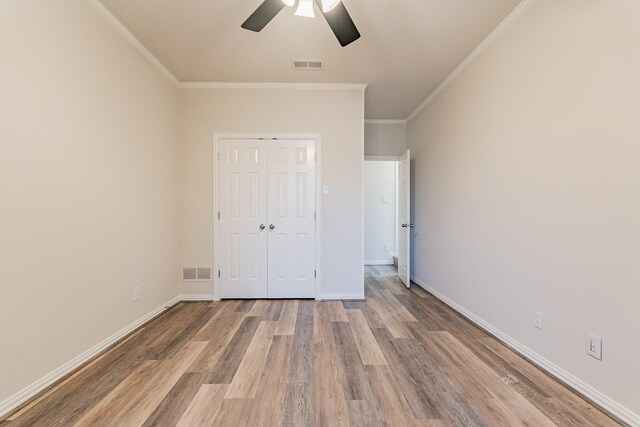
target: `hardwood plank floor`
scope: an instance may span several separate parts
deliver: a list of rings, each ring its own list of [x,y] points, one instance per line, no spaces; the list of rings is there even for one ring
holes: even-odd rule
[[[417,286],[406,290],[389,266],[366,267],[365,281],[367,301],[326,302],[285,300],[182,303],[153,321],[1,423],[0,427],[35,426],[176,426],[228,425],[249,426],[514,426],[611,426],[620,424],[516,354]]]

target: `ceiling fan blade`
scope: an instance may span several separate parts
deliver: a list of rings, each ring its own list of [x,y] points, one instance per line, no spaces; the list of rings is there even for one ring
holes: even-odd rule
[[[360,38],[360,34],[347,10],[342,1],[340,1],[333,9],[328,12],[322,12],[330,27],[334,33],[342,47],[346,46]],[[321,0],[314,0],[319,7],[322,11],[322,5]]]
[[[285,3],[281,0],[265,0],[249,17],[241,26],[243,28],[255,32],[259,32],[285,7]]]

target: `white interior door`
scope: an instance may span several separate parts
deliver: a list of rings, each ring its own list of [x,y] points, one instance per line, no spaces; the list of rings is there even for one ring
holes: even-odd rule
[[[273,140],[268,142],[269,150],[268,183],[269,187],[268,206],[269,225],[268,238],[268,294],[269,298],[315,298],[315,142],[310,140]]]
[[[220,267],[219,289],[221,298],[266,298],[268,294],[268,266],[267,261],[268,231],[267,227],[268,211],[268,147],[264,141],[256,140],[221,140],[218,149],[219,181],[219,234],[217,247]]]
[[[413,227],[410,220],[410,151],[408,150],[398,163],[398,217],[399,221],[398,246],[398,275],[404,284],[410,288],[410,230]]]

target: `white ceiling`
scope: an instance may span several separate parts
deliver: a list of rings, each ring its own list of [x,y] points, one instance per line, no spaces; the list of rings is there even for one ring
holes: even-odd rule
[[[263,0],[102,0],[103,4],[182,82],[300,82],[323,83],[368,83],[365,114],[368,119],[405,119],[490,32],[516,7],[521,0],[343,0],[363,36],[347,48],[341,48],[322,16],[317,11],[315,19],[294,16],[294,8],[286,8],[259,34],[242,29],[240,25]],[[325,61],[325,71],[294,71],[291,66],[291,59],[317,59]]]

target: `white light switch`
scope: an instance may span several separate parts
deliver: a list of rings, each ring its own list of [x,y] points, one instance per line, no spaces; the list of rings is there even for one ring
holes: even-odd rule
[[[324,185],[323,188],[323,195],[328,195],[330,192],[330,187],[328,185]]]
[[[382,201],[382,202],[386,204],[389,203],[389,198],[387,196],[383,196]]]

